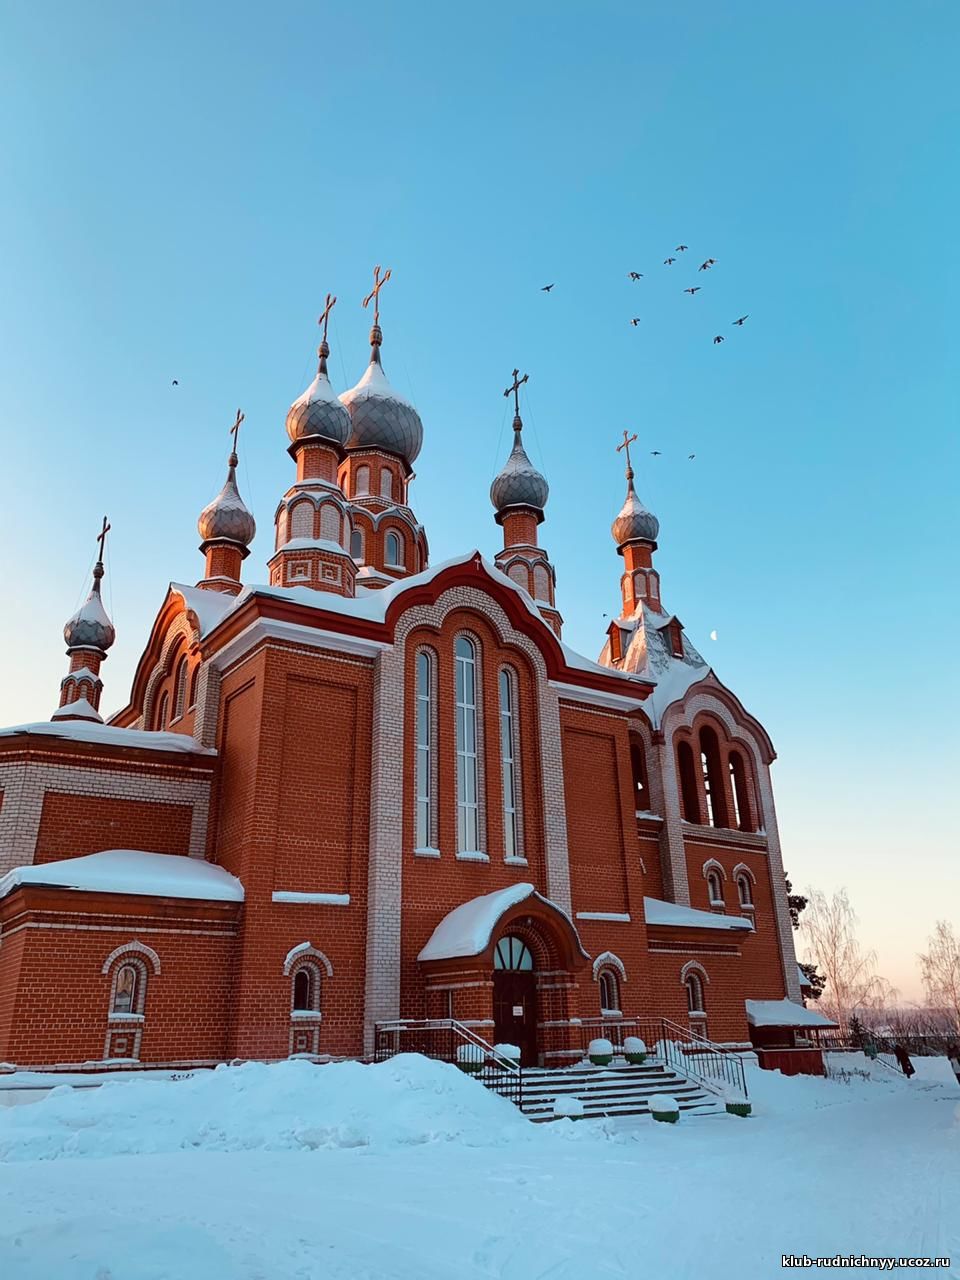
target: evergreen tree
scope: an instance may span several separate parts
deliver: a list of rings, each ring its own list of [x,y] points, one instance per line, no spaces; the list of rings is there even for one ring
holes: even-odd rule
[[[799,966],[805,975],[810,985],[809,1000],[818,1001],[822,995],[826,982],[826,977],[817,971],[815,964],[799,962]],[[804,895],[792,893],[792,885],[789,877],[785,874],[785,882],[788,898],[788,905],[793,928],[797,930],[800,926],[799,917],[808,904],[809,899]]]

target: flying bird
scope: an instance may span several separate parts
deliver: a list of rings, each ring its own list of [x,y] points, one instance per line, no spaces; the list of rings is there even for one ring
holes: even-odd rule
[[[733,325],[742,327],[745,321],[748,317],[748,315],[744,315],[733,322]]]
[[[701,271],[708,270],[715,264],[716,260],[711,258],[706,259],[697,270]]]
[[[541,288],[541,291],[545,292],[549,292],[554,288],[554,284],[552,283]]]
[[[643,277],[643,273],[641,273],[634,271],[629,271],[629,278],[633,281],[637,281]]]
[[[639,317],[630,319],[630,324],[635,327],[639,325],[640,321]]]
[[[725,341],[724,336],[716,335],[713,339],[713,344],[719,344]]]
[[[695,453],[691,453],[693,454],[688,455],[688,460],[692,460],[696,457]]]
[[[651,456],[661,456],[661,451],[657,450],[653,450],[652,452],[651,450]]]
[[[173,381],[172,379],[172,386],[177,386],[179,385],[178,380],[174,379]]]
[[[664,265],[671,265],[677,260],[673,257],[669,257],[664,260]]]
[[[675,252],[682,252],[687,250],[688,246],[684,244],[679,244],[676,248]]]
[[[691,287],[685,289],[684,292],[688,294],[694,295],[696,292],[700,291],[700,287]]]

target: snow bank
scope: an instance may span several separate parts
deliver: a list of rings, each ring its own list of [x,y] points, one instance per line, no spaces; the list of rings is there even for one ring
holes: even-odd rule
[[[92,892],[122,893],[145,896],[240,902],[244,900],[243,884],[225,869],[199,858],[134,850],[106,850],[92,854],[65,858],[53,862],[16,867],[0,879],[0,899],[21,885],[54,886]]]
[[[75,1090],[62,1085],[34,1105],[0,1109],[0,1162],[168,1153],[183,1151],[272,1151],[367,1147],[388,1150],[423,1144],[453,1142],[466,1147],[488,1147],[537,1140],[539,1131],[512,1105],[454,1067],[408,1053],[375,1066],[353,1062],[319,1065],[300,1060],[270,1065],[252,1063],[197,1073],[187,1079],[173,1082],[114,1079],[95,1089]]]

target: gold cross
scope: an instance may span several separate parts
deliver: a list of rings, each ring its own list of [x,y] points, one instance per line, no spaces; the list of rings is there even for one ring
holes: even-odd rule
[[[629,435],[626,428],[623,433],[623,442],[617,446],[617,452],[625,451],[626,455],[627,468],[630,469],[630,461],[629,448],[630,444],[635,442],[638,438],[637,434]]]
[[[239,430],[242,423],[245,419],[243,412],[238,407],[236,420],[229,433],[233,436],[233,452],[237,453],[238,438]]]
[[[102,563],[106,536],[111,527],[106,516],[104,516],[101,531],[97,538],[99,549],[98,559]]]
[[[504,397],[508,397],[513,393],[515,400],[515,416],[519,418],[519,390],[522,385],[528,381],[529,374],[524,374],[522,378],[518,377],[519,371],[516,367],[513,371],[513,384],[504,391]]]
[[[329,317],[332,310],[338,299],[328,292],[326,298],[325,307],[318,320],[318,325],[322,326],[322,339],[325,344],[327,340],[327,329]]]
[[[379,325],[379,292],[391,277],[391,268],[387,270],[381,279],[381,265],[376,265],[374,272],[374,286],[372,290],[363,300],[362,304],[365,309],[373,299],[375,308],[374,321],[374,326]]]

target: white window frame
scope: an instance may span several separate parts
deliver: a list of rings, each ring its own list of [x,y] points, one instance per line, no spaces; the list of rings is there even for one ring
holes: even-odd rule
[[[522,777],[520,771],[518,708],[518,684],[515,672],[505,665],[498,673],[498,714],[499,718],[504,837],[504,857],[507,862],[525,862],[524,851],[522,813]]]
[[[457,816],[457,855],[481,853],[481,769],[479,647],[472,637],[460,633],[454,642],[456,778]],[[469,655],[460,652],[461,646],[469,648]]]
[[[384,548],[385,566],[391,568],[405,568],[403,558],[405,553],[405,549],[403,537],[397,530],[391,529],[386,532],[384,542]],[[395,559],[390,557],[389,550],[391,544],[391,539],[395,540],[398,553]]]
[[[435,797],[436,751],[435,654],[431,649],[425,647],[417,650],[415,657],[414,676],[414,846],[417,851],[433,853],[436,849],[436,810]],[[422,686],[421,669],[425,667],[426,681],[425,692]]]

